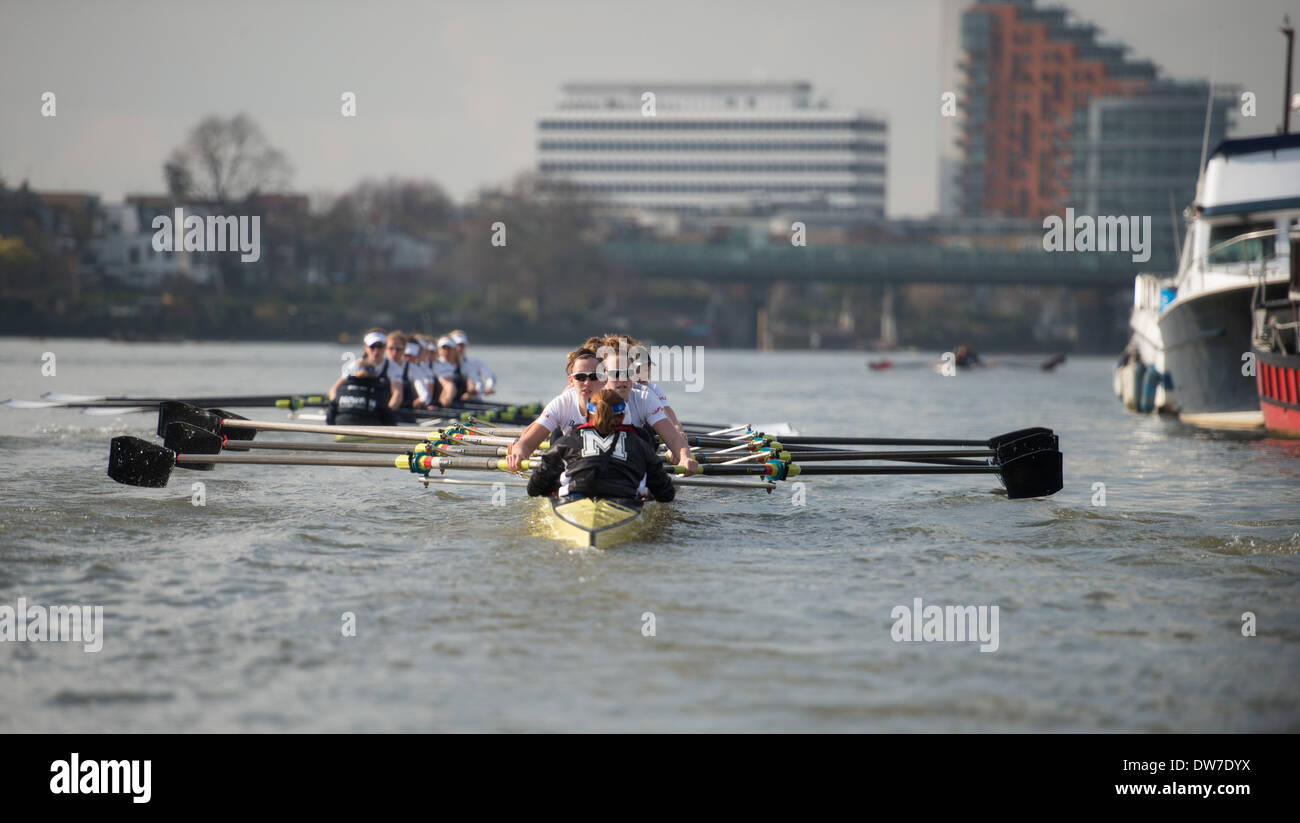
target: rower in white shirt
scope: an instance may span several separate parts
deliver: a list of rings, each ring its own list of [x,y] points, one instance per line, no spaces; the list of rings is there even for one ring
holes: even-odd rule
[[[685,437],[668,419],[661,404],[647,391],[635,384],[629,363],[617,354],[612,354],[602,363],[591,350],[583,348],[569,353],[566,366],[570,387],[549,402],[541,414],[508,450],[507,465],[514,472],[552,432],[583,424],[586,420],[585,405],[596,390],[610,387],[625,399],[626,407],[624,423],[635,427],[650,426],[664,442],[674,463],[684,467],[688,476],[698,471],[698,464],[692,459]]]
[[[482,360],[468,356],[466,350],[468,339],[466,333],[462,330],[452,330],[448,335],[456,346],[460,356],[460,364],[462,371],[468,379],[477,389],[477,394],[485,396],[495,393],[496,377]]]

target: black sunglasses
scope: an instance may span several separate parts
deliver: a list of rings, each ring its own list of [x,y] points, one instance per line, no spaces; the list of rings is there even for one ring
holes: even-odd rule
[[[589,380],[600,382],[604,380],[597,372],[586,373],[580,372],[571,373],[571,377],[579,382],[585,382]]]
[[[633,369],[616,370],[618,369],[607,369],[606,374],[609,379],[618,380],[630,379],[633,373]]]

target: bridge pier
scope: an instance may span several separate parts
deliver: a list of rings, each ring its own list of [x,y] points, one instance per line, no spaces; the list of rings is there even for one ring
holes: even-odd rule
[[[879,344],[882,348],[896,348],[898,344],[898,335],[895,308],[895,285],[891,283],[884,283],[883,288],[881,307],[881,314]]]

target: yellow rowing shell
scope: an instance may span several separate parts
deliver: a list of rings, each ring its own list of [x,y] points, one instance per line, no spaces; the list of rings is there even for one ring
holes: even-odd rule
[[[550,507],[550,521],[555,537],[576,546],[606,549],[636,537],[641,530],[643,522],[643,507],[607,499],[588,498],[560,499],[552,498],[548,500]]]

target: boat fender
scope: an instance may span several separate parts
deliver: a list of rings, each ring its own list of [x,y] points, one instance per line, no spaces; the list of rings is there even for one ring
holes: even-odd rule
[[[1154,368],[1147,368],[1143,376],[1138,403],[1138,410],[1144,413],[1151,413],[1155,408],[1156,389],[1162,384],[1162,378],[1159,372]]]

